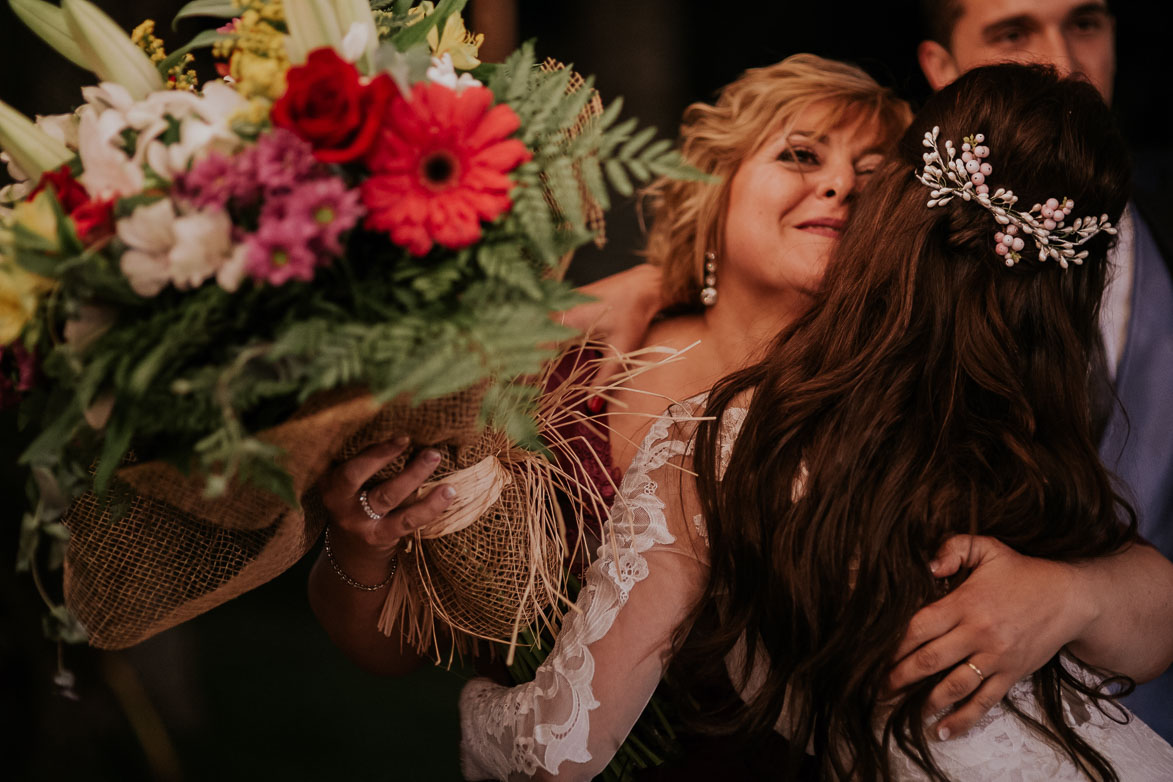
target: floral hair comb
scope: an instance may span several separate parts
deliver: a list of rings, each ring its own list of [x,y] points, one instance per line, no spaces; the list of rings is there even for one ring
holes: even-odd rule
[[[1002,229],[995,233],[995,252],[1004,257],[1006,266],[1013,266],[1020,261],[1028,235],[1039,249],[1038,260],[1055,259],[1064,270],[1071,264],[1080,265],[1089,252],[1076,250],[1099,232],[1116,234],[1106,215],[1076,218],[1071,224],[1065,224],[1075,205],[1071,198],[1051,198],[1025,212],[1013,209],[1019,198],[1010,189],[998,188],[991,194],[986,180],[993,172],[984,135],[979,133],[964,137],[961,156],[957,158],[951,140],[944,140],[946,157],[941,156],[938,146],[939,127],[935,126],[931,132],[926,132],[922,143],[929,150],[923,154],[925,166],[915,176],[932,189],[927,207],[943,206],[955,197],[975,202],[991,212]]]

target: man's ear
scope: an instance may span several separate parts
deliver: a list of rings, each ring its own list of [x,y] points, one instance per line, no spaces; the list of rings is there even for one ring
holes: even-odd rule
[[[918,61],[927,81],[933,90],[938,90],[950,83],[960,75],[958,67],[952,54],[938,42],[931,40],[924,40],[918,46],[917,53]]]

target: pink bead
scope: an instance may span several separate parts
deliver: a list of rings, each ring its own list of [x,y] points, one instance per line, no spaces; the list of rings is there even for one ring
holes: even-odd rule
[[[975,159],[973,153],[969,151],[962,152],[961,159],[962,161],[967,163],[970,161]],[[964,145],[963,149],[964,148],[968,148],[968,145]]]
[[[1041,215],[1045,218],[1049,219],[1054,217],[1054,207],[1045,204],[1041,210]]]
[[[995,234],[995,239],[997,243],[1002,243],[1005,234],[1000,231]]]
[[[985,178],[983,174],[978,172],[971,174],[971,181],[976,185],[980,185],[984,183]]]
[[[1070,210],[1074,209],[1075,203],[1072,199],[1068,199],[1065,205],[1064,209],[1069,215]]]
[[[1009,248],[1004,244],[997,244],[995,247],[995,252],[1000,255],[1005,255],[1009,252]]]
[[[1005,233],[1012,235],[1016,235],[1018,232],[1018,226],[1013,224],[1009,224],[1004,229]]]
[[[1024,247],[1024,242],[1022,238],[1018,237],[1014,237],[1012,242],[1011,247],[1015,252],[1021,251]]]
[[[1053,210],[1058,208],[1059,204],[1058,200],[1054,198],[1051,198],[1046,201],[1045,206]]]
[[[992,166],[988,163],[981,163],[980,167],[980,171],[983,175],[988,176],[992,174]]]
[[[962,150],[965,152],[969,152],[971,149],[971,145],[967,142],[966,142],[962,144]],[[963,158],[964,160],[964,156],[963,154]]]
[[[988,147],[984,146],[980,146],[975,149],[975,154],[980,158],[985,158],[989,156],[989,151]]]
[[[1008,246],[1012,245],[1012,244],[1015,239],[1016,238],[1010,235],[1003,234],[1001,241],[1002,245]]]
[[[1056,228],[1057,224],[1053,219],[1047,219],[1043,221],[1043,227],[1049,231]]]
[[[985,141],[985,137],[983,133],[979,133],[974,136],[975,142],[979,144],[983,143]]]
[[[965,168],[968,173],[972,174],[978,172],[980,168],[979,162],[975,159],[971,159],[965,163]]]
[[[985,184],[977,185],[976,192],[983,194],[989,194],[989,186]]]

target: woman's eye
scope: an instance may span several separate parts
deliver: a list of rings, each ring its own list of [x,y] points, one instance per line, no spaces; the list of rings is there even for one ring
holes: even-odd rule
[[[818,155],[812,150],[801,148],[785,148],[779,156],[778,159],[785,162],[797,163],[803,165],[817,165],[819,161]]]

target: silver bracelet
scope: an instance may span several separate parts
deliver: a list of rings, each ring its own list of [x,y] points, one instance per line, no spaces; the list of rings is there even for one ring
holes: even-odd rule
[[[376,585],[363,584],[349,576],[340,566],[335,558],[330,542],[330,528],[328,524],[325,529],[324,542],[324,550],[335,573],[341,580],[349,586],[362,591],[370,592],[377,591],[387,586],[396,574],[398,565],[398,552],[393,556],[391,560],[389,573],[383,581]]]

